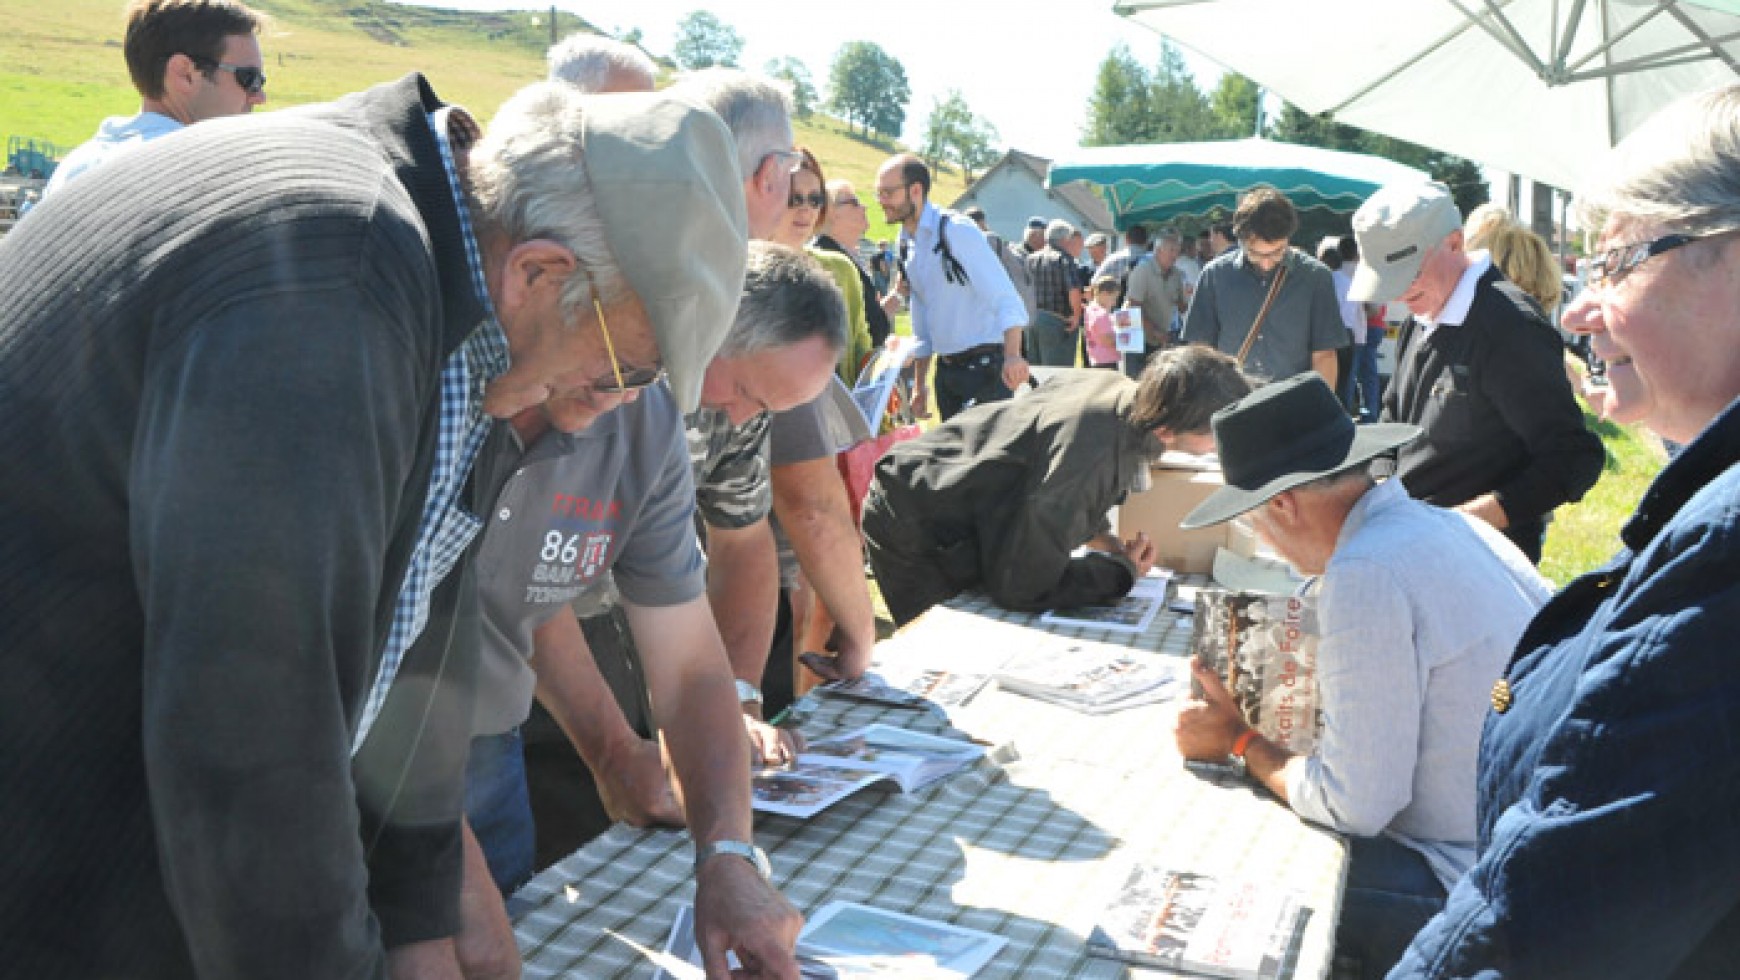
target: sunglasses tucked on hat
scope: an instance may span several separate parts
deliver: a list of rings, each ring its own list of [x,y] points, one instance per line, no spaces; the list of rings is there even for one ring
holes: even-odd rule
[[[1447,185],[1435,182],[1388,185],[1378,190],[1354,213],[1352,224],[1362,261],[1352,277],[1347,299],[1352,301],[1386,303],[1400,297],[1412,284],[1427,253],[1452,232],[1462,227],[1462,219]]]
[[[684,414],[698,409],[704,371],[735,320],[747,262],[747,215],[734,139],[724,123],[710,111],[662,93],[620,93],[585,98],[581,154],[610,251],[650,318],[671,388]]]
[[[1185,530],[1221,523],[1257,507],[1279,493],[1371,459],[1385,451],[1411,441],[1423,431],[1414,425],[1390,423],[1355,426],[1331,388],[1314,372],[1306,372],[1259,389],[1214,413],[1211,420],[1225,485],[1209,496],[1179,524]]]

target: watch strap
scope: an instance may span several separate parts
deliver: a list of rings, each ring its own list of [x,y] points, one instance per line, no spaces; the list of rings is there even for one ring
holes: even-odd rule
[[[740,703],[752,703],[759,704],[763,703],[763,695],[759,688],[747,681],[739,678],[734,680],[737,696]]]
[[[764,879],[770,880],[772,871],[770,862],[766,854],[758,847],[748,842],[725,839],[697,846],[694,867],[697,874],[708,860],[722,854],[732,855],[748,861]]]

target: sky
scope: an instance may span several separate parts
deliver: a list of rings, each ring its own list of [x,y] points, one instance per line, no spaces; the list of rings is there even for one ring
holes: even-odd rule
[[[693,10],[708,9],[746,40],[740,65],[758,71],[771,59],[791,56],[805,63],[823,98],[832,59],[844,43],[859,40],[875,42],[904,65],[911,90],[903,141],[916,147],[931,106],[952,88],[960,91],[971,110],[997,128],[1000,146],[1056,159],[1077,146],[1098,67],[1115,44],[1126,43],[1139,62],[1151,66],[1159,60],[1160,36],[1112,13],[1113,0],[888,0],[860,5],[821,0],[790,4],[745,0],[555,0],[556,8],[577,14],[609,34],[640,28],[645,49],[656,55],[670,55],[677,23]],[[546,0],[397,0],[453,9],[549,9]],[[1187,65],[1205,92],[1218,81],[1220,71],[1214,63],[1184,50]]]

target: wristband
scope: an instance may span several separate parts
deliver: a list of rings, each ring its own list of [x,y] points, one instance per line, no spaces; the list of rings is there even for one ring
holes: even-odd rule
[[[1235,741],[1230,752],[1231,756],[1241,760],[1245,758],[1250,742],[1256,737],[1255,729],[1246,729]]]

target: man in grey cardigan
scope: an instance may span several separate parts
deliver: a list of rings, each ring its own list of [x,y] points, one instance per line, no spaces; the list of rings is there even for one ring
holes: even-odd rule
[[[0,915],[0,959],[21,976],[452,977],[459,869],[459,796],[477,626],[465,551],[482,520],[468,513],[468,470],[488,425],[567,389],[618,400],[665,368],[680,403],[690,406],[741,288],[747,219],[730,135],[712,113],[658,95],[588,99],[559,83],[530,86],[498,110],[488,136],[413,76],[332,103],[192,130],[115,160],[52,198],[0,245],[0,448],[13,463],[0,470],[0,646],[0,813],[12,858]],[[725,923],[714,932],[748,961],[785,961],[798,919],[780,899],[760,923]],[[700,892],[765,893],[748,862],[718,863]],[[747,837],[747,788],[696,840]],[[747,767],[744,746],[732,739],[708,764]],[[736,711],[721,663],[722,710]]]

